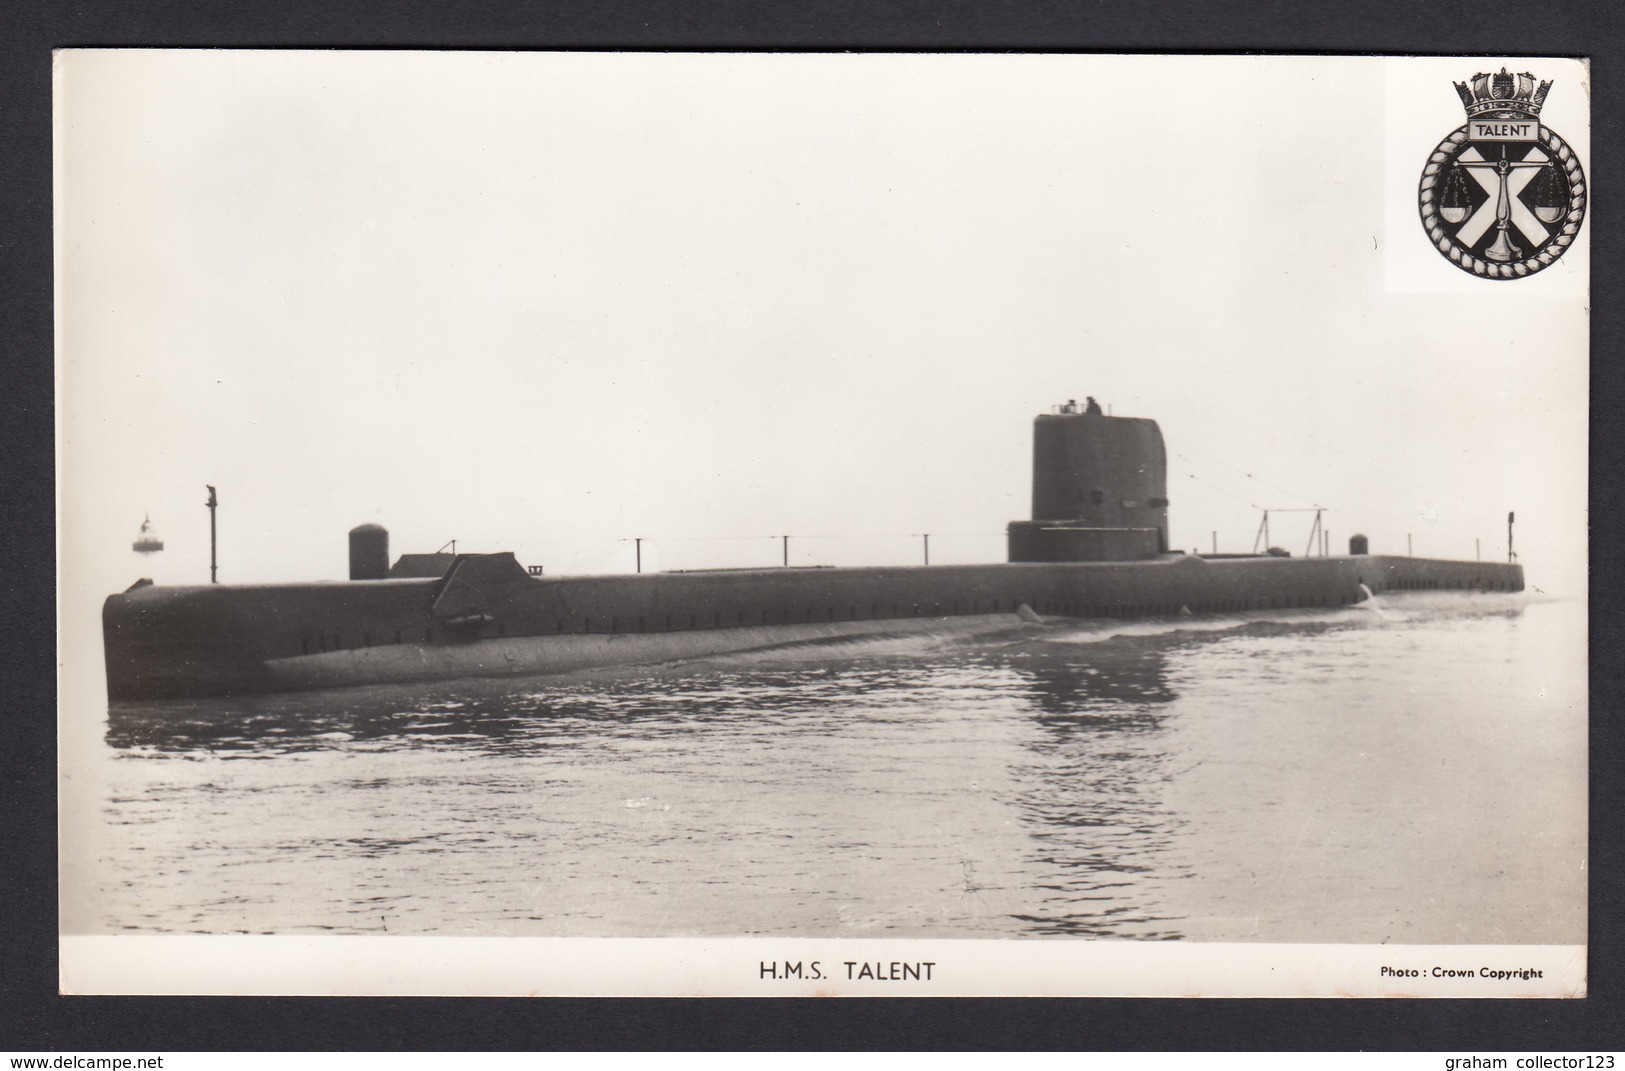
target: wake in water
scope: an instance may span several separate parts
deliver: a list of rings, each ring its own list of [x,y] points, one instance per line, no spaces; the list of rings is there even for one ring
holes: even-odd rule
[[[1313,630],[1398,627],[1426,621],[1519,615],[1534,600],[1523,593],[1418,592],[1377,596],[1362,584],[1363,600],[1348,606],[1332,609],[1275,609],[1131,620],[1071,619],[1051,620],[1041,632],[1014,638],[1014,642],[1033,640],[1054,644],[1094,644],[1122,637],[1137,638],[1181,634],[1210,634],[1234,632],[1265,626],[1301,628]]]
[[[1235,632],[1262,626],[1326,629],[1397,627],[1424,621],[1491,616],[1517,616],[1533,599],[1523,593],[1411,592],[1378,596],[1362,583],[1360,602],[1334,609],[1275,609],[1194,615],[1183,609],[1178,616],[1132,619],[1084,619],[1010,615],[980,628],[967,629],[962,620],[949,625],[924,624],[909,632],[822,638],[692,660],[662,663],[667,669],[694,669],[807,663],[848,658],[918,657],[954,651],[991,650],[1031,645],[1070,645],[1102,643],[1113,639]]]
[[[1374,613],[1383,618],[1388,617],[1381,602],[1374,593],[1365,583],[1361,582],[1358,586],[1363,598],[1355,605],[1355,609],[1362,609]]]
[[[773,663],[804,663],[855,657],[897,657],[920,656],[943,651],[1000,646],[1029,640],[1058,626],[1056,622],[1029,621],[1016,615],[987,615],[986,620],[952,619],[941,622],[918,622],[906,631],[874,633],[800,640],[709,656],[658,663],[660,667],[751,666]],[[626,667],[627,671],[635,672],[639,667]],[[602,671],[583,671],[595,676]]]

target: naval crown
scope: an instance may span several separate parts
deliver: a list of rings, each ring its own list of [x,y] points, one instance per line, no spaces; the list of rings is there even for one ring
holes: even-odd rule
[[[1549,80],[1537,83],[1532,73],[1510,74],[1504,66],[1498,74],[1478,73],[1468,82],[1454,83],[1469,118],[1536,119],[1552,84]]]

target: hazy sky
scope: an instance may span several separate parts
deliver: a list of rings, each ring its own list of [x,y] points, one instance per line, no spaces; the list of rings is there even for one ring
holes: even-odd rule
[[[1414,207],[1422,164],[1464,116],[1451,83],[1503,61],[1182,57],[627,55],[101,51],[58,54],[57,175],[61,549],[65,613],[86,613],[141,574],[176,583],[208,580],[207,482],[219,486],[223,582],[342,578],[348,528],[370,520],[391,529],[393,551],[510,550],[552,572],[631,569],[630,536],[646,536],[646,567],[777,562],[783,532],[797,562],[915,561],[925,531],[937,561],[1003,560],[1005,522],[1029,516],[1031,417],[1089,393],[1120,414],[1157,418],[1168,444],[1174,545],[1249,549],[1261,507],[1325,506],[1335,547],[1362,530],[1376,549],[1438,556],[1503,558],[1509,508],[1531,583],[1580,593],[1585,579],[1587,233],[1558,265],[1526,281],[1484,282],[1451,267],[1428,246]],[[1572,60],[1516,63],[1554,82],[1544,119],[1589,161],[1586,69]],[[144,561],[128,548],[147,512],[168,546]],[[1275,541],[1302,554],[1309,522],[1300,514],[1273,523]]]

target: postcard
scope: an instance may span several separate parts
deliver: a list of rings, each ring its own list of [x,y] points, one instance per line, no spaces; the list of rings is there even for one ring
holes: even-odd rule
[[[134,994],[1584,996],[1587,941],[1587,532],[1590,83],[1585,61],[1546,57],[82,50],[55,56],[62,991]]]

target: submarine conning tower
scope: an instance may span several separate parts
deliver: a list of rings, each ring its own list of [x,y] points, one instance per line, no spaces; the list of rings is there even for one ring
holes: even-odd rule
[[[1097,562],[1147,560],[1167,551],[1166,450],[1156,421],[1081,411],[1071,404],[1037,417],[1034,424],[1032,520],[1011,522],[1007,530],[1010,562]]]

